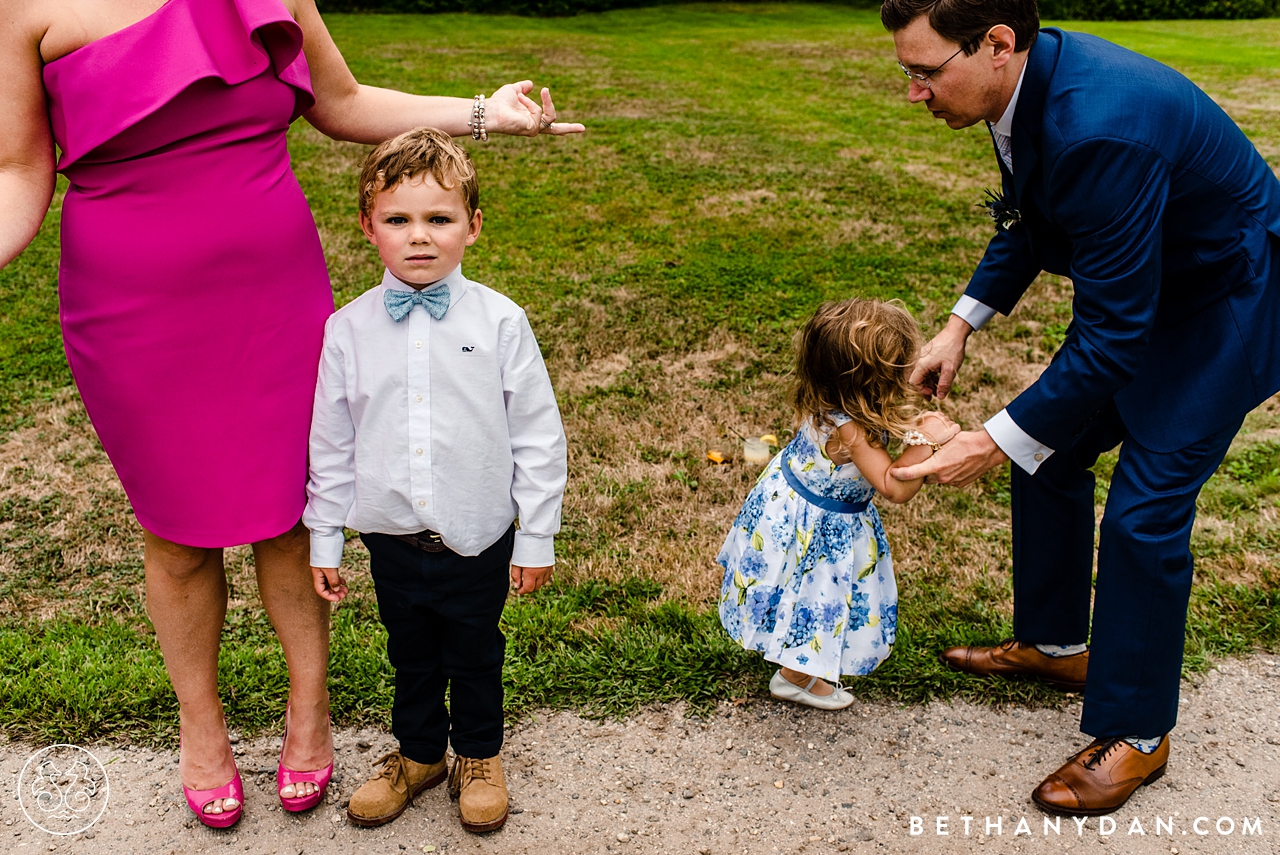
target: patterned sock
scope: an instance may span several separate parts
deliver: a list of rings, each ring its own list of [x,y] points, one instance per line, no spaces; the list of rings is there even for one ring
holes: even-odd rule
[[[1084,652],[1088,650],[1088,644],[1062,645],[1035,644],[1035,646],[1038,651],[1050,657],[1058,658],[1076,655]]]
[[[1164,738],[1164,736],[1149,738],[1141,738],[1134,736],[1129,737],[1125,737],[1125,741],[1130,745],[1145,754],[1151,754],[1157,749]]]

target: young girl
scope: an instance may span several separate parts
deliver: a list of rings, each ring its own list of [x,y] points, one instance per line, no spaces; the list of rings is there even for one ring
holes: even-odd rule
[[[904,466],[922,461],[960,429],[939,412],[916,415],[907,378],[921,342],[918,327],[907,312],[892,304],[857,299],[822,305],[797,338],[797,382],[793,398],[798,426],[795,438],[771,461],[744,503],[717,559],[724,571],[719,617],[732,638],[782,667],[769,682],[772,696],[824,709],[842,709],[854,701],[851,694],[833,683],[843,674],[867,675],[886,659],[896,636],[897,594],[889,548],[879,516],[869,500],[877,493],[894,503],[905,503],[918,492],[924,481],[898,482],[887,473],[894,462],[884,447],[892,436],[906,447],[897,461]]]

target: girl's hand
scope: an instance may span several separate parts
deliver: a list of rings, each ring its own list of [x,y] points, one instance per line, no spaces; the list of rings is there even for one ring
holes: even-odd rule
[[[921,414],[917,421],[918,426],[924,428],[932,426],[939,428],[945,428],[956,425],[953,421],[941,411],[934,411],[930,410]]]
[[[541,107],[527,96],[533,89],[533,81],[525,80],[503,86],[486,100],[486,112],[485,123],[487,131],[513,135],[533,136],[543,133],[554,135],[563,135],[585,132],[583,124],[556,122],[557,114],[547,87],[541,89]]]
[[[555,565],[532,568],[512,564],[511,569],[511,576],[512,588],[518,596],[533,592],[550,580]]]
[[[331,602],[340,602],[348,594],[348,588],[345,580],[341,577],[339,568],[323,568],[312,566],[313,581],[315,589],[318,595]]]
[[[945,444],[961,432],[961,427],[943,414],[936,411],[930,411],[922,415],[918,420],[918,424],[922,432],[933,442],[939,445]]]

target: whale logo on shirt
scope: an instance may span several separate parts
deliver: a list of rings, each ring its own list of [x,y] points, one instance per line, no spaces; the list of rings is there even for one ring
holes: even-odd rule
[[[474,351],[474,346],[462,346],[462,352],[469,353]]]

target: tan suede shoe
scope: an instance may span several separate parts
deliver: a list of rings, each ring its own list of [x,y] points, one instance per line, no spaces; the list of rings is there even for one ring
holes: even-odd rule
[[[450,797],[458,800],[462,827],[475,834],[497,830],[504,824],[508,815],[508,794],[500,758],[475,759],[458,756],[455,760],[450,774],[449,787]]]
[[[448,771],[446,757],[433,764],[420,764],[406,758],[397,751],[388,754],[376,761],[382,768],[376,775],[356,790],[349,802],[347,816],[353,824],[366,827],[380,826],[398,817],[411,803],[414,796],[445,781]]]
[[[995,647],[959,647],[947,649],[940,654],[939,659],[950,668],[982,677],[1038,678],[1066,691],[1082,691],[1085,686],[1089,655],[1088,651],[1065,657],[1051,657],[1039,651],[1034,645],[1010,639]]]
[[[1043,781],[1032,794],[1033,801],[1046,812],[1082,816],[1109,814],[1120,808],[1139,787],[1159,779],[1166,771],[1169,754],[1169,739],[1167,735],[1152,754],[1145,754],[1121,739],[1115,738],[1096,740]]]

